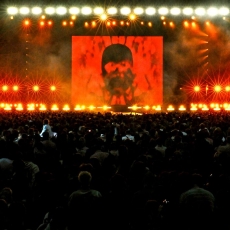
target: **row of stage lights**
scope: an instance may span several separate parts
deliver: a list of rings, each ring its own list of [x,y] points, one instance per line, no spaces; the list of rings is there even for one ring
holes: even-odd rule
[[[34,111],[41,111],[39,112],[51,110],[52,111],[78,111],[85,112],[89,111],[93,112],[100,111],[111,111],[112,107],[108,106],[104,106],[98,107],[92,105],[90,106],[81,105],[77,105],[74,107],[72,107],[68,104],[64,104],[63,106],[56,104],[51,105],[49,109],[45,104],[41,103],[39,104],[31,103],[24,106],[22,103],[17,103],[13,104],[9,103],[1,103],[0,106],[0,111]],[[184,112],[183,111],[217,111],[230,111],[230,104],[226,103],[222,104],[216,103],[212,103],[209,105],[201,103],[197,104],[193,102],[188,110],[184,105],[180,105],[179,107],[176,107],[172,105],[167,105],[169,106],[165,109],[169,112],[178,111]],[[129,111],[142,112],[162,112],[162,106],[159,105],[155,106],[143,106],[145,107],[139,106],[134,105],[129,107],[128,108]]]
[[[13,86],[6,85],[2,85],[0,89],[0,92],[6,92],[4,93],[11,92],[17,92],[21,90],[21,87],[18,85],[11,85]],[[33,86],[31,85],[29,89],[32,91],[37,92],[42,88],[38,85],[33,85]],[[53,92],[57,90],[57,87],[55,85],[51,85],[47,88],[49,88],[49,90]]]
[[[135,21],[135,17],[134,19],[131,15],[129,19],[131,19],[127,21],[123,20],[104,20],[105,24],[107,27],[118,26],[130,26],[133,20],[134,21]],[[88,22],[89,21],[84,22],[84,27],[89,28],[87,27],[93,28],[99,26],[101,26],[102,21],[98,21],[92,20],[94,21]],[[41,27],[52,27],[54,23],[52,20],[48,20],[42,19],[37,23]],[[75,24],[74,18],[70,20],[63,20],[61,24],[62,24],[63,27],[73,27]],[[172,21],[166,21],[164,16],[161,17],[163,27],[164,26],[168,26],[172,28],[176,27],[175,26],[175,23]],[[187,20],[183,22],[184,27],[187,28],[191,27],[192,28],[196,28],[197,24],[195,21],[189,22]],[[153,26],[153,22],[150,21],[146,22],[142,21],[138,21],[138,22],[141,26],[146,26],[151,27]],[[25,19],[23,23],[25,27],[27,27],[31,26],[32,23],[30,19]],[[207,21],[206,24],[207,26],[209,23],[209,21]],[[135,26],[136,24],[137,22],[135,22]]]
[[[63,6],[55,7],[48,7],[44,8],[36,6],[31,8],[23,6],[19,7],[12,6],[7,8],[7,14],[12,16],[17,14],[24,15],[39,15],[43,14],[52,15],[59,15],[61,16],[69,14],[72,15],[80,15],[78,14],[87,15],[119,15],[117,14],[124,15],[128,15],[132,13],[136,15],[141,15],[145,14],[150,16],[155,15],[168,15],[179,16],[181,15],[190,16],[194,15],[199,16],[208,16],[212,17],[219,16],[225,16],[229,15],[230,11],[228,7],[207,7],[209,8],[203,7],[198,7],[194,8],[190,7],[186,7],[182,8],[178,7],[174,7],[170,8],[166,7],[161,7],[157,8],[153,7],[137,7],[133,8],[126,6],[122,7],[119,9],[115,7],[109,7],[105,9],[102,7],[97,7],[93,8],[88,6],[80,7],[72,7],[68,8]]]
[[[197,86],[197,85],[193,87],[193,91],[198,93],[199,92],[211,90],[216,93],[219,93],[223,91],[228,92],[230,92],[230,85],[223,86],[221,85],[216,85],[212,87],[207,86],[203,88],[201,86]],[[5,84],[1,86],[0,87],[0,92],[12,92],[10,91],[18,92],[21,88],[21,86],[17,85],[9,85]],[[41,87],[38,85],[30,85],[29,89],[35,92],[37,92],[43,87]],[[55,90],[56,92],[57,88],[55,85],[52,85],[48,86],[49,90],[54,92]]]
[[[215,85],[211,87],[207,85],[204,87],[202,87],[197,85],[193,87],[193,91],[198,93],[204,91],[208,92],[207,91],[209,90],[210,92],[210,90],[216,93],[219,93],[224,91],[226,92],[230,92],[230,85],[225,85],[227,86],[221,85]]]

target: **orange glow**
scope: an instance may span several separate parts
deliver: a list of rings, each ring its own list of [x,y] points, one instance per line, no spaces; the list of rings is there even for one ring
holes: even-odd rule
[[[68,104],[66,104],[65,106],[64,104],[63,110],[65,111],[69,111],[70,109],[70,108]]]
[[[148,22],[148,26],[151,27],[152,27],[152,22]]]
[[[116,21],[114,21],[113,20],[112,25],[116,25]]]
[[[169,105],[167,109],[167,111],[174,111],[175,110],[173,106],[171,105]]]
[[[52,85],[50,88],[51,91],[55,91],[56,90],[56,86]]]
[[[45,24],[44,20],[43,22],[42,20],[40,23],[40,26],[44,26]]]
[[[13,86],[13,91],[18,91],[19,87],[16,85]]]
[[[27,106],[27,110],[32,111],[36,110],[35,109],[35,104],[31,103],[33,104],[28,104]]]
[[[197,111],[197,104],[193,104],[192,102],[190,110],[193,111]]]
[[[226,86],[225,89],[226,92],[229,92],[230,90],[230,86]]]
[[[180,105],[179,110],[180,111],[185,111],[186,109],[184,105]]]
[[[141,25],[144,25],[144,23],[145,22],[141,21]]]
[[[126,22],[126,25],[129,26],[131,24],[128,22]]]
[[[94,21],[92,21],[92,27],[95,27],[96,26],[96,22]]]
[[[131,19],[129,20],[135,20],[136,19],[136,15],[134,14],[130,14],[129,18]]]
[[[84,105],[80,106],[82,105],[76,105],[74,109],[74,110],[78,111],[83,110],[85,110],[85,106]]]
[[[173,28],[174,26],[175,28],[175,25],[172,21],[171,23],[170,21],[169,26]]]
[[[214,85],[214,91],[216,92],[220,92],[222,89],[220,85],[216,85],[215,87]]]
[[[26,26],[29,26],[30,24],[30,22],[27,18],[24,22],[25,27]]]
[[[167,22],[163,21],[163,25],[166,25],[166,23]]]
[[[192,25],[192,29],[197,29],[197,24],[194,22],[192,22],[191,25]]]
[[[124,25],[124,21],[121,21],[120,24],[123,25]]]
[[[59,110],[58,106],[55,104],[53,104],[51,108],[52,111],[56,111]]]
[[[92,110],[96,108],[92,105],[88,107],[90,108],[88,109]]]
[[[155,105],[153,109],[157,111],[161,111],[161,106],[159,105],[156,106]]]
[[[22,111],[23,109],[22,103],[21,105],[20,103],[16,105],[16,110],[18,111]]]
[[[81,110],[81,106],[80,105],[76,105],[74,109],[75,110],[80,111]]]
[[[188,28],[189,26],[189,25],[188,21],[184,21],[184,23],[183,23],[185,28]]]
[[[38,85],[34,85],[33,87],[33,91],[37,92],[38,90],[39,92],[39,86]]]
[[[109,108],[111,108],[105,105],[102,107],[104,111],[108,109]]]
[[[5,104],[4,109],[5,110],[6,110],[8,111],[13,109],[11,107],[13,106],[9,104]]]
[[[112,25],[111,24],[111,22],[109,21],[105,24],[108,26]]]
[[[3,85],[5,86],[2,86],[2,89],[4,92],[8,90],[8,86],[7,85]]]
[[[70,26],[73,26],[75,24],[73,23],[75,22],[71,21],[69,22]]]
[[[41,111],[45,111],[46,110],[46,106],[44,104],[40,104],[39,110]]]
[[[136,110],[138,109],[137,105],[134,105],[130,108],[135,111]]]
[[[90,26],[89,25],[88,22],[85,22],[84,25],[86,27]]]
[[[149,110],[150,108],[150,106],[149,106],[142,107],[146,110]]]
[[[200,90],[200,86],[195,86],[194,89],[195,92],[199,92]]]
[[[63,21],[62,24],[63,26],[67,26],[67,22],[65,21]]]
[[[54,24],[53,23],[50,19],[50,21],[48,21],[48,25],[50,26]]]

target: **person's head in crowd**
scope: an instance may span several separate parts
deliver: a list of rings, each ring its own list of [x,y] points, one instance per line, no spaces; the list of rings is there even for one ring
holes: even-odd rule
[[[78,180],[80,184],[80,186],[83,188],[87,188],[85,189],[89,188],[91,183],[92,177],[91,173],[88,171],[80,171],[80,173],[78,175]]]
[[[80,171],[87,171],[91,173],[92,173],[94,169],[92,164],[88,163],[82,163],[81,165],[80,163],[79,170]]]
[[[13,198],[13,192],[11,188],[9,187],[4,187],[0,192],[0,199],[4,200],[7,204],[10,204],[12,202]]]
[[[44,119],[43,121],[43,125],[48,125],[49,123],[49,119]]]

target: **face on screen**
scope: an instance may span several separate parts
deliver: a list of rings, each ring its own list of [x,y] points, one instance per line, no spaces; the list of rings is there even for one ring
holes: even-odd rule
[[[123,60],[119,62],[112,62],[112,61],[105,64],[104,68],[106,72],[104,78],[106,89],[113,95],[119,96],[125,94],[127,90],[131,87],[132,83],[133,83],[134,75],[132,72],[132,63],[128,60]]]

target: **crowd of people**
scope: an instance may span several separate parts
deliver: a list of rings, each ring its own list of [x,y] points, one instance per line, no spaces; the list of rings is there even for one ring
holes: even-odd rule
[[[120,113],[54,112],[1,112],[0,118],[0,230],[86,230],[94,228],[102,229],[149,230],[165,230],[171,228],[182,230],[193,229],[229,229],[230,201],[230,119],[228,112],[161,112],[152,114]]]

